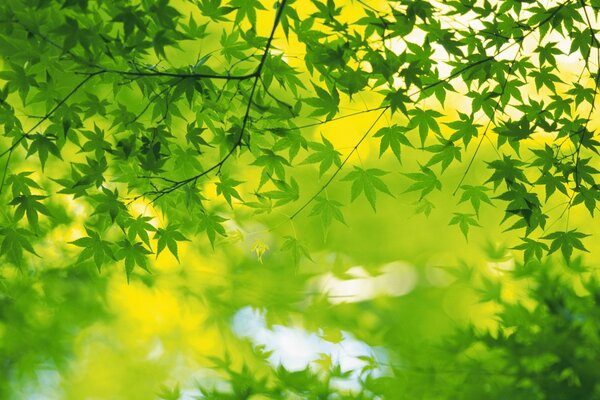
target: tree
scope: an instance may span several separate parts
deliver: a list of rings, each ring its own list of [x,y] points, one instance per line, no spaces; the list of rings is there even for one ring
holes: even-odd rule
[[[459,358],[446,354],[438,364],[406,356],[404,363],[387,365],[391,377],[381,376],[382,363],[366,356],[358,390],[349,395],[331,382],[346,377],[338,365],[327,366],[325,376],[308,369],[294,373],[280,366],[257,378],[251,364],[238,368],[227,357],[216,362],[231,387],[227,390],[203,388],[206,398],[247,398],[252,394],[286,398],[291,392],[312,398],[394,397],[399,387],[410,385],[416,396],[479,398],[544,398],[550,394],[567,398],[599,395],[590,349],[596,348],[598,316],[591,304],[578,304],[572,282],[559,271],[577,271],[586,288],[586,302],[597,302],[598,282],[582,260],[600,195],[597,180],[600,144],[595,135],[600,56],[598,0],[333,1],[281,0],[274,2],[229,0],[159,1],[9,0],[0,5],[0,55],[1,183],[0,250],[2,268],[49,283],[41,249],[62,252],[66,271],[98,270],[92,281],[118,266],[129,281],[147,281],[156,257],[168,251],[178,263],[183,245],[219,248],[236,237],[235,223],[244,226],[260,219],[277,237],[275,245],[256,241],[252,248],[259,264],[271,247],[283,250],[271,262],[286,268],[261,272],[290,285],[288,293],[273,286],[278,299],[262,298],[253,303],[213,292],[208,301],[228,319],[235,309],[250,304],[282,317],[298,310],[306,269],[317,250],[328,247],[332,229],[343,228],[359,201],[382,213],[381,201],[413,201],[412,212],[433,215],[449,211],[448,223],[472,240],[475,228],[502,225],[509,250],[519,259],[510,279],[532,282],[531,307],[505,301],[503,283],[463,266],[451,269],[458,283],[479,290],[484,301],[496,303],[500,320],[494,334],[461,327],[459,339],[443,348],[462,352]],[[3,372],[7,377],[19,368],[18,346],[2,348],[8,361]],[[548,328],[547,341],[560,338],[559,350],[535,340],[537,333],[525,327],[531,323]],[[22,279],[3,271],[7,284],[1,295],[9,297]],[[55,236],[67,227],[79,233],[63,244]],[[361,326],[327,320],[334,329],[361,330]],[[385,338],[382,344],[402,354],[405,344]],[[380,316],[392,316],[394,308],[372,306]],[[473,359],[467,351],[477,344],[486,348]],[[178,390],[165,388],[164,398],[178,398]],[[527,353],[527,362],[518,357],[532,347],[544,354]],[[350,132],[340,129],[342,123],[357,124]],[[486,373],[487,387],[474,384]],[[380,158],[367,156],[374,144]],[[438,375],[443,387],[429,386]],[[9,301],[0,311],[17,310]],[[461,369],[446,369],[448,359]],[[460,392],[462,382],[469,382],[468,391]],[[255,358],[268,359],[254,348]]]

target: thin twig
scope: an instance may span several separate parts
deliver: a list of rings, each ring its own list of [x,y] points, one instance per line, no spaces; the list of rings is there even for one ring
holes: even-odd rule
[[[253,102],[253,98],[256,91],[261,73],[269,53],[275,33],[280,21],[287,0],[282,0],[278,7],[272,29],[267,41],[266,46],[256,70],[251,74],[246,75],[244,79],[251,78],[255,78],[250,92],[242,122],[239,136],[234,144],[221,160],[202,172],[198,174],[177,182],[171,186],[154,193],[150,192],[144,194],[153,194],[157,195],[151,201],[151,203],[155,202],[163,196],[176,190],[192,182],[196,182],[200,178],[205,176],[215,170],[220,170],[229,158],[233,155],[236,150],[242,143],[244,135],[249,119],[250,112]],[[138,195],[134,200],[140,197]]]
[[[335,171],[326,182],[322,185],[318,191],[313,194],[309,200],[305,202],[302,206],[291,215],[290,219],[294,220],[293,219],[299,214],[313,201],[324,191],[335,178],[339,173],[350,158],[357,150],[360,145],[367,137],[380,119],[390,107],[385,107],[355,145]]]
[[[13,151],[19,144],[25,138],[49,118],[71,97],[82,87],[90,80],[94,77],[102,73],[102,71],[98,71],[89,74],[78,84],[49,111],[31,128],[26,132],[21,135],[9,148],[0,154],[0,158]]]

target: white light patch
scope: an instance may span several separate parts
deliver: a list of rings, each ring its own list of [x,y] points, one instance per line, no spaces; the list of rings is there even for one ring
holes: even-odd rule
[[[146,356],[147,361],[148,360],[156,360],[160,358],[164,353],[164,347],[162,341],[158,337],[154,340],[152,349],[150,350]]]
[[[35,378],[30,381],[24,388],[13,393],[14,397],[13,398],[32,400],[37,400],[56,399],[61,398],[60,393],[60,383],[61,377],[59,372],[54,368],[50,366],[39,368],[35,373]]]
[[[505,272],[514,270],[515,266],[515,261],[513,257],[507,259],[502,261],[491,261],[487,263],[488,271],[494,275],[501,275]]]
[[[378,347],[372,347],[363,342],[356,339],[346,332],[342,332],[342,341],[335,343],[325,340],[314,333],[310,333],[300,328],[275,325],[271,328],[267,328],[264,315],[258,311],[248,306],[241,309],[234,316],[232,323],[233,330],[238,336],[247,338],[257,345],[262,345],[267,350],[273,352],[268,360],[273,365],[282,365],[290,371],[298,371],[310,366],[314,367],[316,361],[322,358],[323,354],[329,356],[334,364],[339,364],[342,371],[353,371],[348,379],[341,379],[336,382],[339,387],[350,390],[359,390],[360,386],[361,369],[367,366],[367,362],[358,357],[366,357],[373,358],[384,364],[388,364],[388,358],[385,351]],[[387,372],[382,369],[376,369],[369,372],[375,376],[380,376]]]
[[[326,274],[320,278],[317,284],[319,291],[328,294],[329,299],[332,303],[353,302],[365,301],[380,296],[402,296],[411,292],[415,287],[418,281],[418,275],[416,268],[406,263],[397,261],[384,265],[381,269],[381,273],[376,276],[371,276],[361,267],[352,267],[346,273],[354,279],[340,279],[330,273]]]

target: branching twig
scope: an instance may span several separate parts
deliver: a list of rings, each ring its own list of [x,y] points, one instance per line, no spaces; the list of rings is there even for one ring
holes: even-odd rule
[[[520,37],[503,49],[498,50],[494,56],[490,56],[473,63],[469,64],[453,73],[447,77],[418,89],[408,95],[410,97],[449,81],[460,75],[466,71],[477,66],[495,59],[498,55],[507,50],[519,42],[521,48],[526,37],[527,37],[541,26],[547,22],[566,5],[573,0],[567,0],[559,6],[546,18],[528,32]],[[373,124],[360,139],[343,162],[321,188],[291,216],[291,220],[295,217],[322,193],[339,173],[349,158],[357,149],[367,136],[377,122],[389,107],[384,105],[382,113],[378,116]],[[457,191],[469,170],[480,147],[486,135],[484,134],[481,139],[462,179],[454,193]],[[517,57],[515,57],[512,62],[509,71],[510,74]],[[501,91],[503,92],[508,80],[508,76]],[[501,94],[494,112],[498,106],[501,100],[502,94]]]
[[[485,138],[486,138],[492,123],[493,123],[494,117],[502,101],[509,78],[512,73],[514,65],[522,49],[522,41],[521,45],[510,65],[508,73],[506,78],[503,83],[497,100],[493,110],[492,115],[489,119],[483,132],[480,140],[479,140],[474,152],[470,159],[468,164],[459,181],[454,191],[453,190],[453,195],[456,195],[471,168]]]
[[[182,73],[159,71],[146,72],[144,71],[132,71],[104,68],[100,67],[96,72],[111,73],[117,74],[122,76],[145,77],[165,77],[189,79],[200,79],[223,80],[229,81],[240,80],[247,80],[258,77],[256,71],[248,74],[240,75],[228,75],[200,73]],[[75,72],[75,74],[88,74],[84,72]]]
[[[89,74],[66,95],[31,128],[26,132],[16,139],[14,143],[6,150],[0,153],[0,158],[13,151],[20,143],[24,139],[32,132],[37,128],[49,118],[71,97],[82,87],[90,80],[94,77],[102,73],[102,71],[98,71]]]
[[[580,182],[578,170],[580,159],[580,153],[587,129],[587,127],[591,119],[595,107],[595,103],[598,92],[598,88],[600,83],[600,41],[596,36],[590,19],[586,7],[584,0],[580,0],[580,3],[584,12],[586,21],[590,32],[592,45],[595,42],[597,46],[598,59],[597,66],[598,70],[596,74],[593,96],[589,112],[583,127],[579,130],[581,134],[575,153],[574,181],[576,190],[577,188],[578,190]],[[591,45],[590,50],[587,55],[586,60],[586,66],[589,66],[589,58],[591,54]]]
[[[389,106],[384,108],[364,134],[361,137],[358,142],[354,145],[352,149],[337,168],[327,181],[322,185],[318,191],[313,194],[309,200],[305,202],[302,206],[291,215],[290,219],[294,220],[293,219],[299,214],[313,201],[324,191],[335,178],[339,173],[350,158],[357,150],[361,143],[365,140],[377,123],[389,108]]]
[[[163,196],[174,191],[207,175],[215,170],[220,170],[229,158],[234,154],[236,150],[242,143],[244,135],[249,119],[250,112],[253,102],[253,98],[256,91],[261,73],[269,53],[275,33],[280,21],[287,0],[282,0],[278,7],[272,29],[267,41],[265,48],[258,65],[253,73],[240,77],[239,80],[254,78],[253,84],[249,96],[243,118],[239,136],[234,144],[221,160],[202,172],[198,174],[182,180],[178,181],[170,186],[158,191],[153,192],[149,192],[135,198],[132,201],[144,195],[156,195],[151,202],[154,202]],[[216,75],[213,79],[220,79]]]
[[[2,180],[0,184],[0,195],[2,192],[6,176],[10,163],[10,159],[17,146],[37,128],[49,118],[71,97],[90,80],[95,76],[100,74],[102,72],[96,72],[90,74],[77,85],[37,122],[34,126],[17,138],[9,148],[1,153],[0,154],[0,158],[8,155],[6,163],[4,167]]]
[[[516,43],[520,43],[520,48],[517,54],[521,51],[525,39],[534,32],[549,21],[564,7],[571,2],[571,0],[567,0],[556,7],[556,9],[534,27],[530,29],[527,33],[518,38],[516,42],[512,43],[511,46]],[[471,168],[485,138],[493,119],[490,119],[474,152],[458,184],[453,192],[453,196],[457,193],[459,189]],[[508,75],[502,88],[499,98],[494,108],[493,114],[495,114],[498,108],[508,81]],[[517,56],[516,55],[511,64],[509,71],[509,75],[511,74],[515,61],[516,63]]]

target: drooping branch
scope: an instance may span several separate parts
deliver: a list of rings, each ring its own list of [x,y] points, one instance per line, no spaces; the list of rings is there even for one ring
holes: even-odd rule
[[[389,109],[389,106],[386,107],[384,107],[380,114],[376,117],[374,121],[370,126],[360,138],[327,181],[323,185],[301,206],[291,215],[290,219],[294,220],[293,219],[299,214],[311,203],[329,186],[349,160],[353,154],[357,151],[359,147],[363,142],[369,135],[378,122]]]
[[[10,165],[10,159],[13,152],[22,141],[30,135],[30,134],[47,120],[64,104],[94,77],[102,73],[103,72],[96,72],[87,75],[84,79],[66,94],[57,104],[38,120],[36,124],[18,137],[13,142],[8,148],[0,154],[0,159],[6,155],[8,155],[6,163],[4,167],[2,180],[0,183],[0,195],[2,192],[7,171]]]
[[[243,75],[230,75],[226,74],[222,75],[218,74],[198,73],[184,73],[161,71],[133,71],[112,69],[108,68],[98,67],[97,73],[110,73],[123,76],[140,77],[165,77],[187,79],[204,79],[219,80],[234,81],[238,80],[240,81],[255,78],[258,76],[257,71]],[[83,72],[76,72],[76,74],[88,74]]]
[[[11,146],[0,154],[0,158],[1,158],[14,150],[20,143],[23,140],[32,132],[36,129],[48,119],[64,104],[75,94],[89,81],[94,77],[102,73],[102,71],[98,71],[89,74],[78,84],[61,99],[53,108],[40,118],[38,122],[31,128],[16,139]]]
[[[208,79],[212,80],[241,81],[256,78],[257,74],[256,70],[251,73],[240,75],[209,73],[195,73],[160,71],[156,70],[146,71],[139,71],[123,70],[105,67],[91,62],[69,50],[66,49],[41,32],[37,32],[15,17],[12,21],[20,26],[30,35],[37,37],[59,50],[63,53],[69,55],[72,59],[85,68],[92,68],[94,74],[103,73],[110,73],[122,76],[137,77],[161,78],[166,77],[188,79]],[[73,72],[77,75],[88,75],[91,73],[83,71],[81,72]]]
[[[515,39],[516,40],[503,48],[498,50],[493,56],[489,56],[465,66],[454,72],[445,78],[419,88],[407,96],[411,97],[442,84],[447,83],[471,69],[478,66],[496,59],[496,57],[503,53],[518,43],[521,49],[525,39],[534,32],[553,18],[561,9],[573,0],[567,0],[558,6],[545,18],[534,27],[530,28],[528,32]],[[383,111],[378,116],[370,127],[359,139],[350,152],[340,165],[336,169],[330,178],[314,194],[293,213],[290,219],[294,219],[299,214],[323,192],[334,180],[348,160],[356,151],[370,133],[375,125],[387,110],[390,106],[383,106]],[[485,137],[492,121],[490,121],[465,171],[457,188],[454,193],[457,191],[471,167]],[[508,74],[510,75],[519,53],[518,51],[510,66]],[[497,109],[501,100],[499,98],[494,109],[494,114]],[[502,94],[508,81],[508,76],[503,84]]]
[[[526,38],[552,19],[561,9],[571,2],[571,0],[567,0],[559,5],[545,18],[539,22],[536,26],[529,29],[527,33],[521,36],[515,41],[509,47],[519,42],[519,49],[516,54],[510,65],[508,75],[512,73],[514,65],[521,51]],[[486,137],[492,122],[492,118],[490,118],[473,154],[470,159],[465,170],[462,175],[453,193],[455,195],[464,181],[474,162],[483,142]],[[500,95],[494,107],[492,115],[494,115],[498,109],[508,81],[509,76],[507,76],[502,86]],[[508,49],[508,47],[500,51],[503,52]]]
[[[521,42],[521,45],[510,65],[507,75],[503,83],[495,105],[493,109],[491,118],[489,118],[487,123],[474,151],[461,177],[452,194],[456,195],[462,184],[466,178],[480,150],[484,140],[489,132],[490,129],[500,105],[508,83],[510,76],[513,72],[514,65],[516,61],[522,50],[522,46],[523,42]]]
[[[265,49],[261,57],[258,65],[253,73],[246,76],[242,80],[253,78],[253,84],[247,102],[238,138],[231,148],[219,161],[200,173],[185,179],[178,181],[170,186],[157,191],[144,193],[142,196],[135,197],[132,201],[143,196],[150,195],[156,195],[152,200],[153,203],[163,196],[170,193],[207,175],[213,171],[220,170],[226,162],[242,144],[243,139],[248,123],[253,102],[254,95],[256,91],[262,71],[270,51],[272,43],[284,9],[286,4],[287,0],[282,0],[278,6],[273,25],[265,46]]]
[[[596,99],[600,82],[600,41],[597,37],[594,30],[589,16],[587,10],[586,5],[584,0],[579,0],[581,6],[585,16],[586,23],[590,32],[590,36],[591,44],[596,44],[597,50],[597,70],[594,82],[594,90],[589,112],[582,128],[579,130],[580,136],[575,153],[575,158],[574,177],[576,189],[579,189],[580,182],[579,173],[580,155],[582,146],[589,123],[592,117],[595,106]],[[589,59],[591,55],[592,46],[591,45],[585,61],[586,66],[589,70]]]

